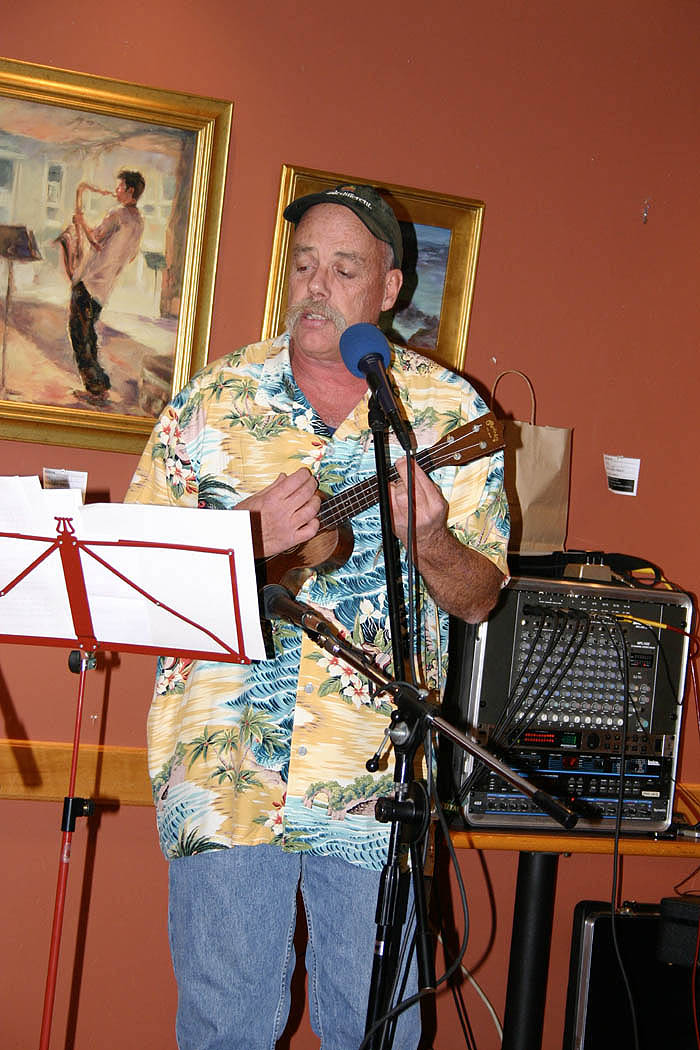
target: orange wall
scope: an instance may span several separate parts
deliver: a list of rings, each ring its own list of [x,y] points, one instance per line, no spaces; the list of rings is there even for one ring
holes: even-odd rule
[[[694,538],[700,502],[696,485],[700,213],[697,50],[700,10],[691,0],[597,0],[581,6],[538,0],[466,4],[449,0],[386,6],[363,1],[337,10],[316,0],[301,6],[224,0],[153,0],[147,5],[101,6],[77,0],[61,11],[44,0],[5,5],[0,50],[9,57],[235,101],[210,358],[259,335],[281,165],[286,162],[483,199],[486,213],[469,344],[468,371],[486,391],[501,369],[518,368],[530,374],[538,394],[538,422],[574,427],[569,546],[637,554],[655,561],[687,591],[700,589],[700,558]],[[150,809],[106,812],[92,841],[81,824],[75,837],[53,1046],[172,1049],[174,996],[165,932],[165,866],[157,852]],[[42,803],[3,802],[0,952],[13,979],[0,982],[3,1048],[20,1050],[38,1039],[60,823],[58,807]],[[75,682],[65,670],[63,654],[1,646],[0,697],[8,734],[67,740],[71,737]],[[502,1011],[516,860],[513,854],[461,855],[473,914],[468,961],[498,1010]],[[608,897],[611,862],[573,858],[561,860],[544,1047],[560,1047],[572,903],[583,897]],[[100,675],[90,682],[84,740],[140,745],[150,687],[151,661],[125,658],[113,677],[107,713]],[[132,456],[0,442],[4,473],[35,473],[45,465],[89,469],[91,486],[120,501],[135,463]],[[624,863],[623,896],[656,901],[693,870],[692,861],[634,861]],[[639,495],[628,499],[607,493],[601,465],[605,452],[642,458]],[[686,781],[700,781],[700,748],[691,707],[684,740],[683,771]],[[454,1009],[447,998],[439,1003],[437,1048],[459,1045]],[[466,992],[481,1050],[496,1048],[492,1027],[475,995]],[[523,415],[527,399],[512,386],[498,390],[503,406]],[[295,1050],[315,1046],[304,1020],[288,1046]]]

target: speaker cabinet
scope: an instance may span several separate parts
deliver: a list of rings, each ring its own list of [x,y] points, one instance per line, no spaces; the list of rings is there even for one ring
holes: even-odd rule
[[[615,916],[616,938],[631,990],[636,1016],[640,1050],[697,1050],[693,1017],[692,982],[697,976],[693,965],[700,907],[697,902],[668,899],[658,904],[626,904]],[[574,913],[563,1050],[635,1050],[631,1012],[614,945],[610,903],[586,900],[578,903]]]

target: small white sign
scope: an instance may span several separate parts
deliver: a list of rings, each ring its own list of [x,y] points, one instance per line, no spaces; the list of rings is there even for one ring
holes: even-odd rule
[[[604,463],[609,491],[617,494],[635,496],[637,492],[640,464],[640,458],[630,458],[621,456],[604,454]]]
[[[45,468],[43,470],[43,487],[45,490],[54,489],[76,489],[80,491],[84,502],[88,477],[87,472],[82,472],[59,468]]]

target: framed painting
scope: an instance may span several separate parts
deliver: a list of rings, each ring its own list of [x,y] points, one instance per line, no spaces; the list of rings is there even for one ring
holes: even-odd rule
[[[293,228],[283,217],[285,207],[297,197],[341,184],[371,184],[377,187],[391,205],[399,221],[403,239],[403,285],[395,307],[380,319],[380,327],[392,341],[424,353],[455,371],[462,372],[465,366],[467,339],[484,211],[484,202],[381,182],[365,177],[356,177],[283,165],[263,326],[263,339],[283,331],[286,308],[287,279]]]
[[[0,438],[139,453],[158,414],[170,398],[207,359],[220,225],[233,103],[189,95],[0,58]]]

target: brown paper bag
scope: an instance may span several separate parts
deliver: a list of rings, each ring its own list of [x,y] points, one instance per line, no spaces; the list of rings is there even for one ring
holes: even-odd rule
[[[535,396],[532,384],[525,374],[516,370],[506,370],[496,377],[491,392],[491,404],[492,410],[497,385],[504,375],[514,374],[520,376],[528,384],[531,400],[531,422],[503,419],[505,442],[505,485],[511,516],[511,532],[509,551],[525,555],[547,553],[563,550],[566,536],[569,499],[571,443],[571,429],[535,425]]]

